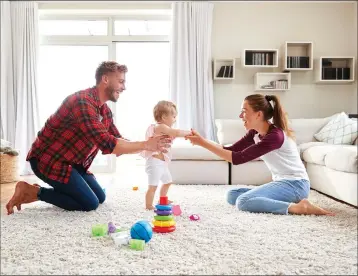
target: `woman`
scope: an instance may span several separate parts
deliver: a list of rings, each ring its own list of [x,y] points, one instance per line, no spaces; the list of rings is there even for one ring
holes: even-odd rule
[[[274,96],[255,94],[246,97],[243,103],[240,117],[243,121],[245,127],[248,131],[244,137],[231,146],[227,147],[223,147],[202,137],[194,130],[192,136],[185,137],[190,140],[192,144],[202,146],[225,160],[235,165],[243,164],[259,157],[264,161],[271,172],[273,181],[253,189],[247,188],[234,189],[229,191],[227,197],[228,202],[243,211],[280,214],[297,214],[334,215],[334,214],[314,205],[307,200],[310,189],[310,182],[305,168],[299,154],[294,138],[293,133],[288,127],[288,122],[283,109],[278,98]],[[272,117],[273,124],[269,121]]]

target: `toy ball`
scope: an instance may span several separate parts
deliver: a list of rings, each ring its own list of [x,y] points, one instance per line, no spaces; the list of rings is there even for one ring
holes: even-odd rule
[[[146,243],[150,241],[153,235],[152,227],[148,221],[146,221],[142,220],[144,221],[139,221],[134,224],[131,228],[130,233],[132,239],[144,240]]]
[[[190,220],[195,221],[196,221],[200,219],[199,215],[195,214],[193,214],[189,216]]]

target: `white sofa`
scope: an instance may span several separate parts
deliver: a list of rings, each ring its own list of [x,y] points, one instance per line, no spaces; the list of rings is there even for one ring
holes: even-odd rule
[[[333,145],[320,142],[317,142],[313,135],[317,133],[332,117],[315,119],[292,119],[289,124],[295,132],[296,141],[303,161],[306,166],[311,183],[311,188],[348,203],[357,206],[357,145]],[[189,141],[178,140],[174,143],[172,148],[173,156],[170,166],[174,183],[181,184],[207,184],[260,185],[271,181],[271,174],[263,161],[257,160],[235,166],[225,161],[203,148],[196,146],[192,146]],[[217,135],[219,143],[223,145],[232,144],[242,137],[246,132],[241,119],[217,119],[215,122],[217,129]]]

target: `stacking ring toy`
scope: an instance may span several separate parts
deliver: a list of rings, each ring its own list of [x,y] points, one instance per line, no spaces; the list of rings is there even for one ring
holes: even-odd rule
[[[157,226],[153,227],[153,231],[159,233],[167,233],[175,231],[176,227],[175,226],[165,227],[155,227]]]
[[[168,211],[172,210],[172,206],[170,205],[164,205],[158,204],[154,207],[158,210],[163,211]]]
[[[154,212],[158,215],[163,216],[167,216],[172,214],[172,211],[167,211],[155,210]]]
[[[168,221],[173,220],[173,216],[171,215],[166,216],[158,215],[159,216],[154,216],[154,219],[157,221]]]
[[[174,220],[166,221],[158,221],[154,220],[153,223],[154,226],[163,227],[168,227],[173,226],[175,225],[175,221]]]

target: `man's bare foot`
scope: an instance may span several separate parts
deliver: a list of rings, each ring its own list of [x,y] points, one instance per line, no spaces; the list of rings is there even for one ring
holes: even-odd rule
[[[146,210],[153,210],[156,209],[152,206],[146,206]]]
[[[39,187],[32,185],[29,184],[23,181],[19,181],[16,185],[14,194],[10,200],[6,205],[6,207],[8,214],[9,215],[14,213],[14,207],[15,205],[20,212],[21,209],[21,204],[28,203],[30,203],[38,200],[37,196],[38,190],[39,192]]]
[[[307,199],[304,199],[299,202],[300,203],[292,204],[291,204],[288,210],[288,212],[294,214],[313,215],[323,215],[334,216],[335,214],[329,211],[323,209],[310,203]]]

